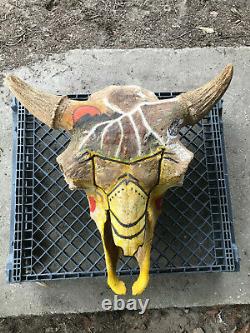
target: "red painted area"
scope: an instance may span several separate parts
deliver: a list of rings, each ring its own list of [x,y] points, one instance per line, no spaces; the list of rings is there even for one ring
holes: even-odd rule
[[[82,106],[78,108],[73,112],[73,122],[76,123],[82,117],[88,114],[88,115],[93,116],[97,115],[101,113],[99,109],[97,107],[91,106]]]
[[[90,210],[91,214],[92,213],[95,211],[96,207],[96,202],[93,196],[91,196],[88,198]]]
[[[163,199],[164,198],[160,197],[156,199],[155,202],[156,208],[159,210],[161,210],[163,203]]]

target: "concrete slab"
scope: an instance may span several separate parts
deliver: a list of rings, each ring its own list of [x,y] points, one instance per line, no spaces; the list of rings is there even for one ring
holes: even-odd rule
[[[90,92],[111,84],[137,84],[154,91],[181,91],[195,87],[214,76],[229,62],[235,64],[235,75],[229,90],[225,96],[224,113],[225,135],[232,199],[235,221],[236,237],[242,259],[240,273],[224,273],[180,275],[166,274],[151,277],[151,283],[142,298],[150,298],[150,308],[205,306],[220,304],[237,304],[250,303],[250,138],[250,99],[249,88],[250,66],[250,48],[243,48],[189,49],[176,50],[170,49],[95,50],[76,50],[53,56],[41,62],[13,71],[28,81],[54,93],[77,93]],[[10,107],[10,96],[6,88],[1,87],[0,121],[0,176],[1,190],[0,203],[1,207],[0,236],[0,316],[30,314],[100,311],[103,298],[113,298],[113,293],[107,289],[104,278],[98,278],[50,282],[46,287],[33,283],[27,283],[20,285],[8,285],[5,281],[5,267],[8,254],[11,170],[11,131],[12,125]]]

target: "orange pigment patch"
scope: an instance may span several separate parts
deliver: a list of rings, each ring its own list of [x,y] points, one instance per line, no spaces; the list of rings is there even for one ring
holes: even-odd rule
[[[88,198],[90,210],[91,213],[95,211],[96,207],[96,202],[93,196],[91,196]]]
[[[97,108],[93,106],[82,106],[78,108],[73,112],[73,122],[76,123],[82,117],[88,114],[88,115],[93,116],[101,114],[100,110]]]
[[[63,119],[64,128],[67,129],[72,129],[73,123],[72,124],[73,119],[72,118],[72,114],[70,113],[66,113],[64,114],[62,119]]]

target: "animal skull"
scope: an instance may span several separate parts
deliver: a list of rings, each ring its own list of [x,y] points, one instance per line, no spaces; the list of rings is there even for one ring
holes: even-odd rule
[[[115,275],[116,265],[120,255],[135,256],[140,268],[140,273],[132,288],[133,296],[142,293],[149,282],[150,254],[155,225],[161,210],[161,204],[164,194],[170,187],[182,185],[184,175],[193,156],[179,141],[178,132],[182,126],[195,124],[206,115],[225,92],[231,80],[233,72],[233,65],[228,65],[216,78],[198,89],[184,93],[172,99],[159,101],[154,93],[136,86],[110,86],[91,95],[88,101],[76,101],[69,98],[48,94],[33,88],[20,79],[12,75],[6,78],[6,84],[21,103],[37,118],[52,128],[68,130],[72,136],[70,144],[57,160],[71,189],[82,189],[86,192],[89,202],[91,216],[96,223],[101,235],[104,249],[108,277],[106,282],[116,294],[126,294],[126,285]]]

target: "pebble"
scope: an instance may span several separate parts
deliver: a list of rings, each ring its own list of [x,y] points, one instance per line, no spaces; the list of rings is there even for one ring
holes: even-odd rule
[[[218,16],[218,12],[214,11],[211,11],[210,13],[210,17],[211,16],[215,18]]]

